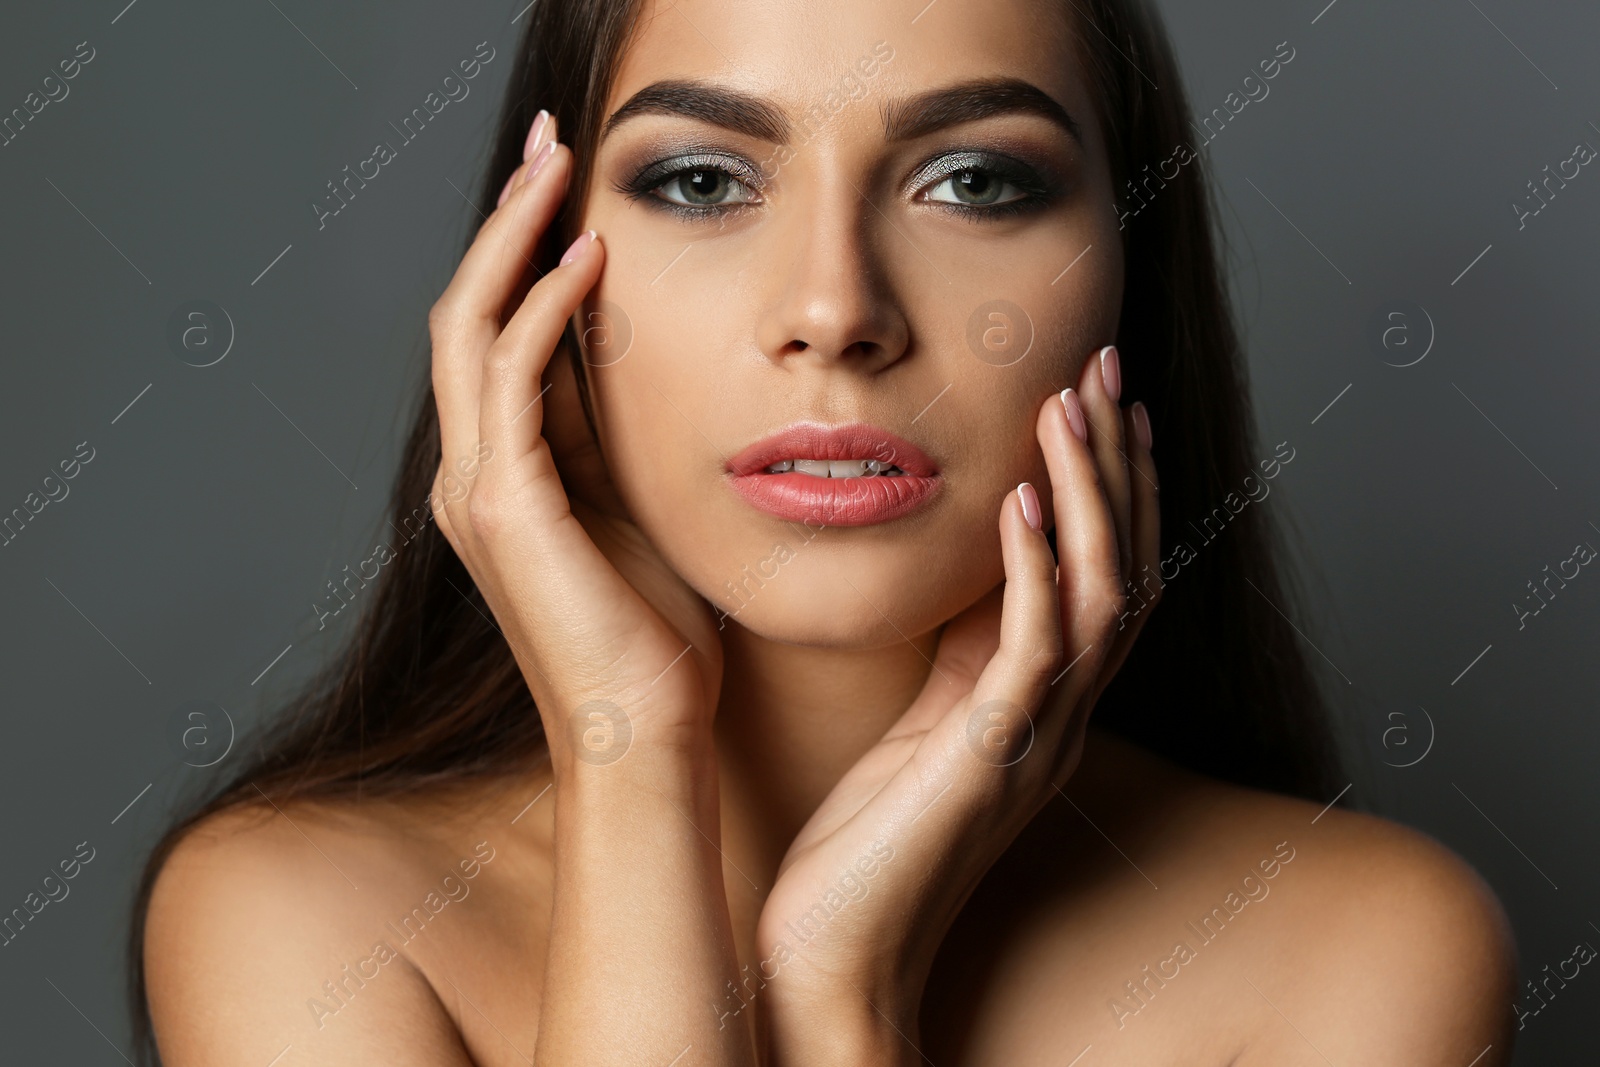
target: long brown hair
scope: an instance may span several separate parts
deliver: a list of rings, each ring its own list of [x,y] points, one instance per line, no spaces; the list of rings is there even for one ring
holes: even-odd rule
[[[1125,665],[1100,698],[1093,720],[1190,769],[1235,783],[1321,800],[1331,796],[1339,764],[1322,696],[1295,631],[1278,609],[1293,610],[1277,532],[1263,507],[1218,510],[1269,457],[1257,447],[1239,342],[1212,232],[1212,203],[1201,161],[1193,161],[1129,218],[1124,231],[1126,278],[1117,345],[1126,353],[1124,395],[1147,403],[1159,456],[1164,560],[1192,524],[1222,513],[1227,528],[1182,559]],[[345,646],[267,727],[227,782],[194,802],[151,850],[134,901],[127,961],[136,1055],[144,1065],[159,1062],[147,1004],[143,965],[145,915],[156,875],[184,833],[211,814],[267,796],[277,800],[387,794],[524,770],[544,752],[540,722],[524,680],[470,577],[425,507],[442,454],[432,385],[425,379],[396,482],[389,520],[407,538],[383,571]],[[490,204],[520,159],[523,140],[538,107],[549,108],[574,151],[574,193],[586,190],[607,93],[638,13],[638,0],[543,0],[531,9],[479,201]],[[1188,106],[1164,30],[1144,0],[1073,0],[1074,32],[1093,81],[1116,189],[1188,140]],[[581,195],[573,195],[534,258],[541,270],[551,269],[582,216]],[[563,341],[589,414],[585,375],[570,328]]]

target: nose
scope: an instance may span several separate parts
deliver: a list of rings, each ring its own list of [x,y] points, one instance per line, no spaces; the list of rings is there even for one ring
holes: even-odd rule
[[[884,255],[875,247],[878,211],[854,189],[841,180],[842,194],[829,182],[827,204],[791,201],[781,222],[775,219],[771,234],[775,268],[766,274],[771,288],[758,329],[758,347],[776,365],[790,368],[807,362],[826,367],[847,363],[862,373],[876,373],[900,359],[908,344],[910,328],[886,276]]]

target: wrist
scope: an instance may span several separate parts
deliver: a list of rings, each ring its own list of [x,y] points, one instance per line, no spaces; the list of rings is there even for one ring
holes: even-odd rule
[[[924,1061],[917,1045],[919,1040],[915,1006],[909,1011],[897,1011],[887,998],[871,997],[844,984],[844,994],[827,999],[782,1002],[775,998],[769,1010],[769,1044],[771,1055],[765,1060],[777,1067],[911,1067]]]
[[[594,765],[579,759],[568,759],[552,773],[557,825],[578,829],[598,823],[609,825],[608,837],[615,834],[652,836],[661,833],[663,827],[672,827],[700,837],[694,826],[715,839],[719,838],[718,782],[714,755],[696,757],[678,752],[636,750],[612,765]]]
[[[557,863],[612,870],[619,854],[660,856],[684,873],[683,864],[707,868],[702,874],[720,887],[721,857],[714,843],[720,840],[717,771],[714,751],[708,744],[703,751],[660,745],[634,734],[629,749],[613,762],[597,763],[569,753],[554,765],[553,794]]]
[[[547,716],[545,725],[552,761],[552,773],[558,785],[569,781],[579,788],[656,788],[679,793],[678,785],[694,785],[715,777],[717,763],[715,741],[709,717],[693,711],[680,711],[670,708],[633,706],[626,709],[611,701],[598,699],[584,702],[567,713]]]

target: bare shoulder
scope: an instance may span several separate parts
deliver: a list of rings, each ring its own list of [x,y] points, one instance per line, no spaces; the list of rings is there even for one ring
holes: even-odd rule
[[[954,1062],[1031,1061],[1030,1050],[1045,1040],[1071,1057],[1092,1044],[1097,1063],[1174,1062],[1258,1067],[1332,1062],[1460,1066],[1493,1046],[1477,1067],[1508,1063],[1516,958],[1511,929],[1498,899],[1469,863],[1429,835],[1386,819],[1198,776],[1120,739],[1099,735],[1059,798],[1040,814],[976,893],[940,955],[952,979],[931,988],[923,1018]]]
[[[1197,939],[1257,909],[1261,934],[1234,962],[1249,989],[1240,1029],[1246,1040],[1238,1067],[1336,1061],[1376,1064],[1504,1064],[1510,1061],[1517,958],[1514,937],[1502,904],[1480,874],[1456,852],[1421,830],[1378,816],[1208,780],[1190,785],[1193,797],[1212,810],[1205,824],[1220,856],[1231,856],[1237,884],[1228,882],[1223,864],[1196,857],[1198,877],[1222,878],[1228,890],[1204,912]],[[1263,849],[1270,841],[1272,852],[1245,866],[1248,848]]]
[[[1500,900],[1478,871],[1455,851],[1423,831],[1382,817],[1212,782],[1208,788],[1228,794],[1226,803],[1236,811],[1253,810],[1256,824],[1291,842],[1301,877],[1287,894],[1278,924],[1286,942],[1263,956],[1265,980],[1277,983],[1275,993],[1258,990],[1259,1019],[1238,1067],[1320,1061],[1326,1056],[1371,1064],[1442,1065],[1472,1063],[1485,1067],[1510,1063],[1518,955],[1512,928]]]
[[[461,990],[473,990],[482,979],[458,975],[460,961],[484,945],[509,941],[493,899],[509,880],[495,878],[495,860],[505,858],[491,838],[430,827],[415,805],[262,801],[212,814],[187,831],[161,866],[147,910],[144,960],[151,1016],[167,1067],[240,1064],[260,1067],[292,1048],[299,1063],[472,1064],[474,1028],[463,1031]]]

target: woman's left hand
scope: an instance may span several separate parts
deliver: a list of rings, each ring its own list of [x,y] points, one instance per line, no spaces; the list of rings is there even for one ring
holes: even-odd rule
[[[1114,392],[1121,383],[1114,365],[1105,375],[1101,358],[1086,359],[1078,390],[1047,398],[1035,426],[1050,475],[1059,567],[1044,532],[1039,497],[1020,486],[1005,496],[999,521],[1006,582],[945,625],[928,682],[901,719],[846,773],[791,844],[758,922],[757,939],[775,1063],[915,1061],[916,1015],[934,954],[979,880],[1079,764],[1090,710],[1125,658],[1160,590],[1148,590],[1135,602],[1124,578],[1159,560],[1159,514],[1155,468],[1143,435],[1146,413],[1119,410]],[[1068,407],[1083,397],[1075,420]]]

